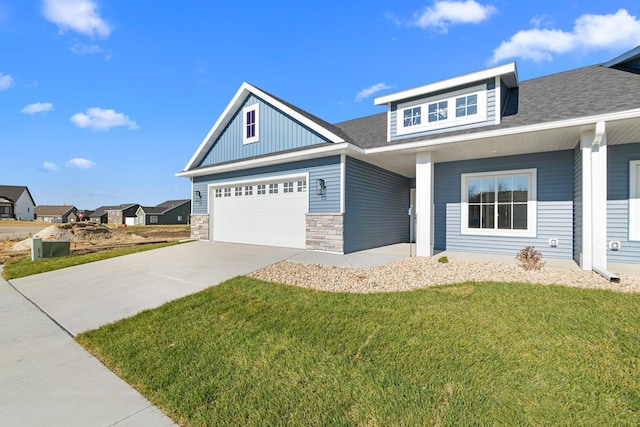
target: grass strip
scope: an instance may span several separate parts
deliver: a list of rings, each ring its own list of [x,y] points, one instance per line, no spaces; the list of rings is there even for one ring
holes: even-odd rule
[[[77,337],[78,341],[182,426],[246,425],[360,425],[383,426],[436,425],[640,425],[640,295],[563,287],[508,283],[468,283],[397,293],[367,294],[326,293],[239,277],[215,287]]]
[[[18,256],[14,257],[5,263],[2,272],[2,276],[5,280],[9,280],[69,267],[121,256],[179,244],[179,242],[166,242],[154,244],[131,246],[100,251],[87,254],[77,255],[72,254],[68,256],[55,258],[48,258],[36,261],[32,261],[30,255]]]

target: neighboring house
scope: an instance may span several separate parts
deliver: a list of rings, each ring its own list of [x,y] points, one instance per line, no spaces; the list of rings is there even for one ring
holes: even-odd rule
[[[18,186],[0,185],[0,219],[12,219],[32,221],[34,218],[35,203],[27,187],[25,186]]]
[[[137,219],[136,224],[144,225],[163,224],[188,224],[190,212],[191,212],[191,199],[186,199],[184,200],[170,200],[153,207],[147,207],[139,206],[136,212]]]
[[[44,205],[40,205],[35,207],[35,219],[38,221],[52,223],[59,223],[76,222],[78,221],[77,210],[75,206],[62,206]]]
[[[382,113],[332,125],[248,83],[244,82],[182,171],[176,175],[190,178],[193,192],[192,231],[193,238],[344,252],[409,241],[415,236],[417,256],[432,256],[438,250],[514,255],[531,244],[547,258],[573,259],[585,269],[607,270],[607,263],[640,263],[640,46],[608,62],[520,82],[514,62],[375,98],[375,104],[387,107]]]
[[[89,215],[90,221],[95,222],[102,223],[117,224],[134,225],[136,221],[136,210],[141,205],[129,203],[130,204],[123,204],[115,206],[102,206],[98,208]]]

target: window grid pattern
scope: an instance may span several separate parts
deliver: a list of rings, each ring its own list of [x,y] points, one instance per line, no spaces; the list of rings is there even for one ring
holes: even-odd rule
[[[421,107],[417,106],[419,107],[409,108],[405,109],[403,114],[404,126],[407,127],[412,126],[416,126],[421,124]]]
[[[256,134],[256,111],[254,110],[248,110],[250,111],[246,111],[246,120],[245,135],[246,139],[254,138]]]
[[[478,98],[476,94],[473,95],[456,98],[456,117],[463,117],[471,115],[477,114],[478,108]]]
[[[467,180],[468,202],[468,228],[479,229],[527,230],[528,221],[527,214],[527,209],[529,193],[529,176],[515,175],[513,176],[501,176],[476,178]]]
[[[441,102],[436,102],[428,105],[428,120],[431,124],[431,122],[436,122],[444,120],[447,120],[448,116],[448,101],[439,101]]]

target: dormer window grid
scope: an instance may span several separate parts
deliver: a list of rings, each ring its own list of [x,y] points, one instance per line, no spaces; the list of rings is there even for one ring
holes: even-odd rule
[[[425,131],[444,129],[451,127],[482,122],[487,119],[487,88],[486,84],[455,91],[436,97],[428,97],[420,101],[413,101],[411,105],[406,106],[398,105],[396,135],[403,135]],[[424,121],[422,115],[423,110],[425,114]]]
[[[406,127],[413,126],[417,126],[421,124],[421,107],[415,107],[413,108],[409,108],[404,111],[404,126]]]
[[[428,104],[429,117],[428,121],[431,123],[440,121],[447,120],[448,116],[448,101],[443,101],[439,102]]]
[[[477,95],[470,95],[456,98],[456,117],[462,117],[477,114],[478,103],[477,99]]]

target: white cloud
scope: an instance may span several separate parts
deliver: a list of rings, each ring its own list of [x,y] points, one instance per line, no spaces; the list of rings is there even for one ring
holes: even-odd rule
[[[108,37],[113,29],[99,16],[97,4],[91,0],[43,0],[43,12],[46,19],[58,26],[61,32],[69,30],[92,37]]]
[[[0,90],[4,90],[8,89],[12,87],[14,83],[14,80],[12,76],[7,74],[0,73]]]
[[[92,161],[87,159],[81,158],[71,158],[66,164],[67,167],[74,168],[85,169],[89,169],[93,168],[96,164]]]
[[[615,14],[601,15],[593,15],[585,14],[576,19],[572,31],[568,32],[556,29],[533,29],[519,31],[493,51],[493,63],[509,58],[519,58],[537,61],[551,61],[554,55],[562,54],[574,51],[592,51],[600,49],[622,49],[635,47],[640,44],[640,20],[630,14],[624,9],[620,9]]]
[[[456,1],[445,0],[435,2],[432,7],[427,7],[420,13],[415,14],[412,24],[420,27],[424,29],[429,28],[436,28],[443,32],[447,32],[449,26],[453,24],[461,24],[478,23],[487,19],[496,12],[496,8],[491,5],[483,5],[474,0]]]
[[[392,87],[384,83],[377,83],[377,84],[362,90],[359,92],[357,94],[354,101],[356,102],[360,102],[365,99],[382,90],[390,89]]]
[[[42,166],[42,169],[49,171],[55,171],[59,169],[57,165],[56,164],[51,162],[45,161]]]
[[[73,115],[69,120],[81,128],[89,128],[97,130],[109,130],[110,128],[123,126],[132,129],[137,129],[138,127],[136,123],[123,113],[119,113],[111,109],[104,109],[97,107],[87,109],[86,113],[78,113]]]
[[[104,52],[100,46],[96,45],[87,45],[79,43],[73,43],[69,50],[78,55],[95,54]]]
[[[33,114],[47,112],[52,110],[53,108],[53,104],[51,103],[44,103],[36,102],[38,103],[31,104],[24,107],[20,112],[28,114]]]

